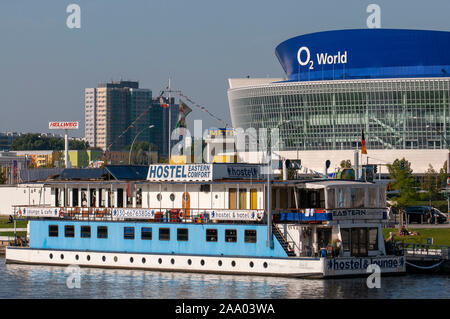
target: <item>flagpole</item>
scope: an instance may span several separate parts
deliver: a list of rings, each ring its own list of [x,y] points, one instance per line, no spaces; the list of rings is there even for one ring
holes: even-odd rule
[[[168,162],[170,165],[171,151],[171,80],[169,76],[168,83],[168,90],[169,106],[168,117],[169,115],[168,123],[169,121],[168,130],[169,128],[168,143]]]

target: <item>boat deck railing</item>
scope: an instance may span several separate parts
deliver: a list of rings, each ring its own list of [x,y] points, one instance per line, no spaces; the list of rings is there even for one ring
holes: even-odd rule
[[[409,243],[397,242],[396,245],[397,249],[401,249],[405,254],[405,256],[409,257],[413,257],[431,259],[449,259],[450,251],[450,247],[446,246],[433,245],[423,244]]]
[[[258,209],[249,210],[241,209],[232,210],[228,209],[197,208],[193,209],[177,208],[163,208],[119,207],[61,207],[38,205],[23,205],[15,207],[14,212],[15,219],[33,219],[54,218],[66,220],[101,221],[114,221],[135,220],[168,223],[213,223],[226,221],[227,222],[240,222],[255,223],[259,224],[264,222],[264,210]],[[47,210],[46,214],[35,214],[29,215],[22,212],[27,209],[29,210],[38,209],[42,211]],[[230,216],[222,218],[215,215],[226,211]],[[233,213],[238,215],[233,218]],[[133,213],[127,215],[130,211]]]

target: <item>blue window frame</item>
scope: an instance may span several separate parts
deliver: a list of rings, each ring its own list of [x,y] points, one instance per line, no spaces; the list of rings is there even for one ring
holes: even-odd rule
[[[144,240],[152,240],[152,228],[150,227],[142,227],[141,230],[141,239]]]
[[[107,226],[98,226],[97,229],[97,238],[108,238],[108,230]]]
[[[135,228],[133,227],[124,227],[124,239],[134,239],[135,237]]]

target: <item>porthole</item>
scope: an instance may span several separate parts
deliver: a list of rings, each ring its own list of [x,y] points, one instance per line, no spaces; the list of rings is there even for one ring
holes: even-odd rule
[[[60,257],[62,261],[64,258],[64,254],[61,254]]]
[[[222,261],[220,259],[218,262],[219,267],[220,266],[222,266]]]
[[[145,264],[146,262],[146,258],[142,258],[142,263]]]
[[[90,261],[90,255],[87,255],[87,260]]]
[[[236,266],[236,262],[234,261],[233,260],[231,264],[234,268]]]
[[[115,263],[116,262],[118,261],[118,257],[116,255],[114,258]]]
[[[251,261],[249,264],[249,265],[252,269],[254,267],[254,263]]]
[[[175,262],[176,261],[172,258],[171,260],[171,264],[174,264]]]
[[[79,255],[77,255],[79,254],[75,255],[75,259],[78,260],[79,260]]]
[[[267,262],[264,262],[263,265],[264,268],[267,268],[268,266]]]
[[[51,259],[53,259],[53,254],[51,252],[49,255],[50,260]]]
[[[106,257],[104,256],[102,256],[102,261],[105,262],[106,261]]]
[[[160,201],[162,200],[162,196],[161,193],[158,193],[157,196],[157,200]]]
[[[205,264],[205,262],[202,258],[201,262],[200,262],[203,267]]]
[[[189,258],[187,262],[190,266],[192,264],[192,260],[190,259]]]
[[[160,264],[162,264],[162,259],[160,257],[158,260],[159,265]]]
[[[169,197],[171,201],[174,201],[175,199],[175,194],[171,193]]]
[[[133,263],[134,261],[133,257],[130,257],[130,263]]]

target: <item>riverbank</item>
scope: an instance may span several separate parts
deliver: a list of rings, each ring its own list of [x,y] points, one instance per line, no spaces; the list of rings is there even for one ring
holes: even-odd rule
[[[391,231],[393,233],[395,242],[409,243],[412,244],[427,244],[427,238],[433,238],[433,245],[438,246],[450,246],[450,228],[441,228],[433,227],[435,228],[427,227],[422,225],[422,228],[410,227],[409,230],[412,234],[407,236],[399,236],[398,231],[399,233],[399,228],[384,228],[383,231],[384,240],[388,238]]]

